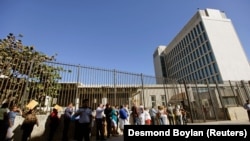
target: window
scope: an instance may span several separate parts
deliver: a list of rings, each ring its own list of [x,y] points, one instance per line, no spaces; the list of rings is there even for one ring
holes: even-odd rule
[[[161,95],[161,100],[162,106],[166,106],[166,96],[165,95]]]
[[[227,106],[236,106],[237,104],[237,103],[234,96],[230,96],[226,97],[222,97],[224,98],[222,100],[226,107]]]
[[[149,96],[151,97],[151,103],[152,107],[156,106],[156,96],[154,95]]]

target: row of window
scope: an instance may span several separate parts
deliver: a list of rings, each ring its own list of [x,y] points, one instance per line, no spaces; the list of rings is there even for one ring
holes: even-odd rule
[[[199,22],[176,46],[171,50],[169,54],[165,55],[167,74],[168,77],[177,78],[180,80],[200,80],[206,78],[211,78],[211,82],[214,79],[218,81],[220,80],[219,72],[213,53],[205,31],[202,22]]]

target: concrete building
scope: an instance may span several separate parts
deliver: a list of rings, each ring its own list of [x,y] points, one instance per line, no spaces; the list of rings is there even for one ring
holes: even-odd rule
[[[166,68],[164,64],[165,64],[165,60],[163,55],[162,55],[164,51],[166,48],[167,47],[162,45],[158,47],[155,51],[153,55],[154,59],[153,62],[154,60],[155,75],[156,79],[158,76],[159,78],[157,79],[156,80],[157,82],[157,84],[161,84],[162,82],[162,80],[160,78],[163,77],[167,77],[166,72]]]
[[[178,81],[207,81],[211,83],[216,82],[220,83],[228,80],[235,81],[246,80],[250,80],[250,68],[247,57],[242,46],[232,22],[231,19],[227,18],[225,13],[219,10],[215,9],[207,9],[203,10],[198,10],[197,12],[170,43],[167,46],[163,52],[161,46],[157,48],[154,54],[154,61],[155,73],[157,77],[161,77],[172,78]],[[162,63],[164,59],[165,64]],[[165,72],[161,72],[165,69]],[[157,83],[161,83],[158,80]]]

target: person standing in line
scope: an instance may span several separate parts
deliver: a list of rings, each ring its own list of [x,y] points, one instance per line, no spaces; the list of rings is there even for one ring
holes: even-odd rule
[[[249,121],[250,123],[250,104],[249,100],[246,100],[246,102],[243,106],[246,111],[247,111]]]
[[[118,127],[119,123],[119,106],[117,104],[115,107],[115,111],[117,119],[117,121],[116,134],[120,135],[119,134],[118,129],[119,129],[119,125]]]
[[[130,117],[130,115],[129,106],[130,105],[126,104],[125,103],[124,108],[128,116],[128,121]]]
[[[63,119],[64,123],[63,132],[62,140],[64,141],[68,141],[69,140],[68,135],[69,128],[71,120],[71,116],[73,112],[73,105],[71,102],[66,108],[64,112],[64,116],[63,116],[64,118]]]
[[[104,138],[104,134],[103,125],[104,125],[103,120],[103,115],[105,108],[105,106],[101,103],[100,103],[96,110],[96,115],[95,119],[96,123],[96,140],[107,140]]]
[[[149,113],[149,110],[146,106],[144,109],[145,121],[145,125],[151,125],[151,117]]]
[[[150,108],[149,112],[151,119],[151,125],[156,125],[156,116],[158,111],[157,111],[155,106],[152,106],[152,108]]]
[[[134,104],[131,109],[132,113],[131,111],[131,115],[133,119],[133,123],[131,124],[136,125],[140,125],[139,114],[138,108],[135,103]]]
[[[124,126],[124,125],[128,125],[129,123],[127,117],[128,119],[128,115],[126,111],[123,106],[123,105],[120,106],[119,115],[120,126],[120,130],[123,134]]]
[[[167,114],[169,122],[170,125],[174,125],[175,124],[174,119],[175,119],[174,114],[174,109],[171,104],[168,104],[167,109]]]
[[[4,103],[4,105],[3,103],[0,109],[0,141],[4,141],[6,138],[6,136],[8,128],[8,121],[9,123],[8,118],[8,114],[9,110],[8,107],[8,103]]]
[[[74,123],[74,133],[73,137],[74,135],[73,139],[76,140],[77,140],[79,128],[80,123],[79,125],[79,120],[80,116],[74,117],[72,115],[72,119],[71,119]]]
[[[168,123],[167,114],[165,110],[164,106],[158,106],[157,121],[159,126],[160,125],[167,125]]]
[[[112,131],[111,129],[112,136],[116,137],[117,135],[117,129],[116,131],[118,124],[117,126],[117,121],[118,119],[117,114],[115,109],[116,108],[112,106],[111,109],[112,107],[111,116],[111,125]]]
[[[145,125],[145,111],[143,106],[140,106],[139,109],[140,112],[139,113],[140,125]]]
[[[84,141],[90,141],[90,135],[89,137],[91,129],[92,115],[92,109],[89,107],[88,106],[89,100],[88,99],[84,99],[83,102],[82,107],[78,109],[74,115],[73,114],[73,118],[78,117],[79,115],[78,125],[78,129],[79,130],[75,131],[77,136],[77,141],[82,141],[84,138]]]
[[[13,105],[10,110],[10,112],[8,112],[8,116],[9,124],[6,137],[6,141],[11,141],[13,137],[13,131],[15,119],[17,115],[21,116],[22,114],[21,108],[20,110],[16,105]]]
[[[23,117],[25,118],[22,124],[21,128],[23,131],[22,137],[22,141],[28,141],[29,136],[30,137],[33,130],[34,126],[35,125],[39,126],[38,120],[34,109],[30,109]]]
[[[177,104],[175,107],[175,117],[176,125],[183,125],[183,121],[182,116],[181,109],[180,105]]]
[[[56,132],[57,129],[60,123],[60,119],[58,115],[58,110],[55,108],[53,108],[53,109],[48,118],[49,118],[49,132],[48,141],[52,141]]]
[[[111,108],[110,103],[109,105],[107,102],[106,107],[104,111],[105,116],[107,125],[106,127],[107,133],[107,138],[109,138],[111,133],[111,118],[112,106]]]

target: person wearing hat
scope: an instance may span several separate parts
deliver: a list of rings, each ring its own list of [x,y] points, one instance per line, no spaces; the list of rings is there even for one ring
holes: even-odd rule
[[[92,110],[88,105],[89,100],[88,99],[84,99],[82,103],[82,107],[79,108],[73,116],[73,118],[78,117],[79,115],[78,126],[79,130],[75,131],[77,136],[77,141],[82,141],[84,137],[84,141],[90,141],[90,137],[89,135],[91,130],[92,114]]]

